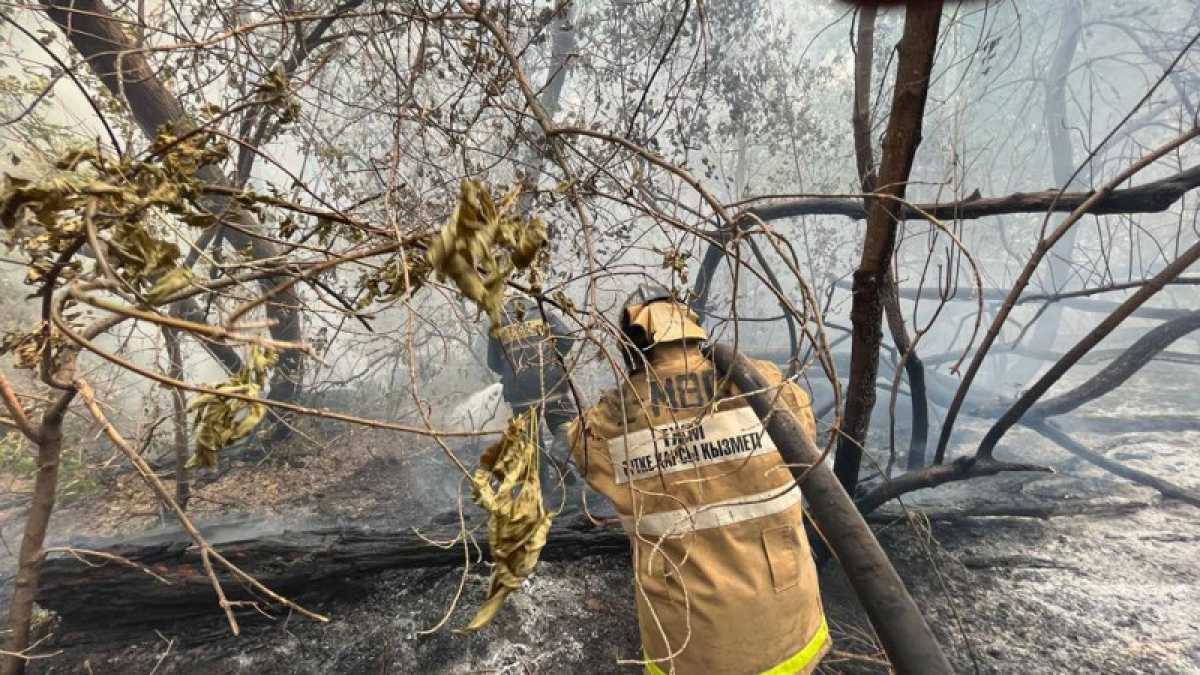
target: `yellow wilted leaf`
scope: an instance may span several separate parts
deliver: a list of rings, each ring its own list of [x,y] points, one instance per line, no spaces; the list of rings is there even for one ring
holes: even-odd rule
[[[28,284],[43,284],[48,271],[63,254],[77,247],[80,233],[92,228],[101,240],[101,253],[107,256],[114,271],[137,290],[156,284],[159,277],[175,268],[180,249],[153,225],[155,212],[175,215],[186,222],[209,223],[215,218],[194,200],[200,192],[199,168],[223,160],[228,151],[214,134],[192,134],[182,139],[166,131],[155,140],[146,158],[106,156],[99,148],[91,145],[67,152],[37,181],[8,177],[0,185],[0,226],[8,248],[24,253],[29,260]],[[60,274],[55,278],[60,284],[71,280],[70,275]]]
[[[501,439],[486,450],[472,478],[474,501],[489,513],[488,532],[491,556],[495,565],[489,587],[489,596],[462,632],[475,631],[487,625],[495,616],[507,596],[519,588],[522,582],[534,569],[549,532],[551,517],[544,507],[538,475],[537,408],[512,418]]]
[[[178,267],[163,275],[145,294],[146,300],[151,303],[155,303],[189,286],[194,276],[193,272],[188,268]]]
[[[533,262],[537,253],[546,241],[545,225],[539,218],[523,219],[510,213],[516,205],[520,189],[516,186],[502,196],[498,203],[493,200],[489,190],[479,181],[466,179],[461,182],[459,202],[452,216],[431,243],[426,257],[439,278],[452,280],[463,295],[473,301],[486,312],[494,325],[499,323],[499,314],[503,301],[505,280],[516,269],[527,269]]]
[[[260,403],[253,403],[214,394],[203,394],[192,401],[189,407],[195,412],[194,424],[196,428],[196,448],[186,467],[202,466],[207,467],[216,466],[218,451],[247,436],[255,428],[265,414],[266,406]],[[276,361],[278,355],[272,350],[252,345],[241,370],[228,380],[213,387],[221,392],[257,397],[265,386],[269,370]]]

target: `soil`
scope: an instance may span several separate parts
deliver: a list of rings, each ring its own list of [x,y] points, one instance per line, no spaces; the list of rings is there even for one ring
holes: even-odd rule
[[[896,517],[876,530],[959,672],[1002,673],[1200,673],[1200,527],[1200,509],[1160,499],[1155,491],[1125,481],[1058,449],[1033,432],[1017,428],[1003,441],[998,457],[1053,465],[1055,474],[1008,474],[909,494],[903,504],[912,512],[943,513],[943,518],[903,517],[896,503],[886,507]],[[489,627],[474,635],[457,634],[486,594],[487,568],[437,570],[392,571],[361,578],[354,588],[313,607],[334,619],[326,625],[294,615],[245,622],[242,636],[232,637],[215,604],[211,619],[119,630],[54,622],[39,650],[55,656],[33,661],[33,673],[421,673],[634,672],[639,649],[628,557],[612,556],[542,564]],[[292,463],[239,466],[200,492],[209,502],[228,501],[225,509],[195,504],[202,520],[241,517],[353,522],[426,523],[455,509],[455,475],[430,447],[409,445],[412,439],[362,431]],[[1105,423],[1060,422],[1077,440],[1115,459],[1194,490],[1200,490],[1200,431],[1141,430],[1139,413],[1191,415],[1194,377],[1180,377],[1180,366],[1155,363],[1123,388],[1091,404],[1079,417]],[[822,594],[835,638],[835,651],[821,666],[826,673],[880,673],[888,669],[852,593],[834,561],[822,568]],[[158,522],[153,514],[122,519],[99,509],[115,500],[133,513],[151,508],[149,499],[116,499],[132,487],[108,490],[58,512],[52,526],[60,542],[75,534],[144,531]],[[957,516],[956,512],[1038,506],[1085,513],[1050,518]],[[956,432],[957,447],[968,453],[986,429],[985,420],[965,419]],[[887,440],[876,434],[872,446],[887,448]],[[478,448],[456,447],[468,460]]]

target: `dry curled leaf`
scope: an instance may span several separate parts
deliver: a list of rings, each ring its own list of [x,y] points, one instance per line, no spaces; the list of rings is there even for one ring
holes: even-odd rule
[[[218,451],[247,436],[260,422],[266,411],[266,405],[213,394],[202,394],[193,400],[189,407],[195,412],[196,444],[195,451],[187,466],[212,467],[216,465]],[[277,360],[277,354],[272,350],[252,345],[242,369],[231,378],[213,387],[221,392],[257,397],[265,386],[268,373]]]
[[[478,630],[490,623],[508,595],[518,589],[523,581],[534,569],[549,532],[551,517],[544,507],[538,475],[537,412],[535,408],[511,419],[501,439],[485,451],[473,476],[473,497],[476,503],[489,513],[488,536],[494,567],[490,582],[488,599],[480,606],[471,622],[462,631],[466,632]]]
[[[505,280],[516,270],[529,268],[546,241],[546,227],[539,217],[523,219],[514,213],[519,190],[517,185],[495,202],[486,186],[479,181],[466,179],[461,182],[459,201],[453,214],[429,246],[427,258],[440,279],[450,279],[464,295],[486,312],[494,325],[499,324],[499,314],[503,301]]]
[[[146,299],[151,303],[156,303],[188,287],[194,278],[194,274],[189,268],[177,267],[162,275],[145,294]]]
[[[207,224],[213,217],[194,200],[201,188],[197,174],[200,167],[220,161],[227,155],[224,145],[213,135],[198,133],[180,137],[166,131],[157,138],[145,160],[106,155],[97,147],[81,148],[65,153],[47,173],[34,180],[6,176],[0,191],[0,226],[5,232],[4,244],[30,258],[26,283],[45,284],[47,273],[65,253],[78,246],[90,226],[96,233],[102,250],[113,270],[130,287],[141,290],[156,285],[160,278],[176,268],[180,248],[161,234],[153,216],[156,211],[168,213],[188,223]],[[69,281],[77,270],[69,267],[57,276],[58,283]]]
[[[57,330],[45,331],[45,323],[28,332],[7,332],[0,336],[0,354],[12,353],[14,357],[14,368],[32,370],[37,368],[46,349],[50,348],[53,352],[65,347],[66,341]],[[50,336],[48,347],[45,335],[48,331]]]

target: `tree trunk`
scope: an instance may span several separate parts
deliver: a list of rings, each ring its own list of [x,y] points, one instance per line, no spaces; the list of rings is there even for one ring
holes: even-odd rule
[[[6,650],[11,653],[3,657],[3,675],[17,675],[25,671],[27,661],[19,656],[30,646],[31,625],[35,590],[39,587],[39,577],[43,566],[42,553],[49,522],[55,504],[62,446],[62,424],[72,394],[66,393],[44,414],[36,442],[38,449],[38,471],[35,479],[34,490],[18,555],[18,568],[9,605],[9,637]]]
[[[837,449],[835,472],[850,495],[854,492],[875,399],[875,383],[882,332],[882,293],[895,244],[899,207],[893,200],[873,197],[868,202],[868,218],[860,268],[855,272],[851,317],[852,326],[851,363],[844,418]],[[907,9],[904,31],[900,44],[893,104],[883,147],[877,192],[902,199],[921,136],[921,128],[940,22],[942,1],[910,3]]]
[[[870,94],[873,70],[877,5],[863,5],[860,10],[856,44],[854,105],[852,117],[856,162],[863,192],[872,193],[877,188],[871,136]],[[893,271],[889,270],[883,298],[883,305],[893,342],[901,356],[909,383],[911,402],[911,436],[906,465],[910,469],[923,466],[928,433],[928,404],[925,388],[924,367],[907,332]]]
[[[841,564],[894,667],[901,673],[937,674],[953,672],[930,628],[889,560],[843,487],[822,461],[823,455],[789,410],[775,407],[772,387],[745,357],[726,344],[713,345],[711,354],[719,375],[730,378],[741,392],[756,392],[748,397],[757,417],[767,421],[767,431],[804,490],[810,515]]]
[[[575,5],[568,3],[558,9],[549,28],[551,32],[551,50],[546,81],[538,100],[548,116],[553,120],[559,109],[562,91],[569,69],[571,58],[577,50],[577,42],[574,25]],[[518,203],[519,213],[526,217],[534,207],[537,187],[547,165],[551,160],[543,132],[536,124],[534,132],[536,139],[527,147],[521,194]]]
[[[1058,46],[1053,56],[1044,82],[1045,98],[1044,121],[1053,170],[1053,184],[1071,189],[1079,186],[1082,182],[1077,175],[1069,122],[1066,110],[1066,97],[1067,81],[1082,32],[1082,3],[1078,0],[1067,0],[1063,4],[1063,15]],[[1068,284],[1078,230],[1072,229],[1054,246],[1048,259],[1049,289],[1055,292],[1061,291]],[[1064,306],[1055,304],[1047,308],[1030,336],[1029,343],[1045,348],[1052,348],[1059,331]],[[1021,378],[1026,382],[1035,371]]]
[[[889,271],[883,304],[890,332],[897,350],[900,354],[908,383],[911,402],[911,424],[909,450],[906,460],[906,467],[911,470],[924,466],[928,439],[928,398],[925,380],[925,369],[924,364],[907,332],[893,273]]]

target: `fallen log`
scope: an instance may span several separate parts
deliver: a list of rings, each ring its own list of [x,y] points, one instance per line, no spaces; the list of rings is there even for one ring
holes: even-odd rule
[[[1055,560],[1023,554],[1001,556],[983,557],[967,557],[960,560],[961,564],[969,569],[1014,568],[1035,568],[1064,569],[1078,572],[1080,568]]]
[[[216,550],[271,589],[294,599],[332,597],[347,588],[360,585],[364,576],[390,569],[460,566],[468,555],[473,565],[489,558],[486,531],[481,529],[465,549],[461,541],[445,548],[430,543],[454,540],[457,531],[440,526],[434,531],[319,526],[305,529],[283,529],[278,525],[254,522],[215,528],[201,528]],[[149,624],[220,611],[216,595],[190,538],[182,531],[106,544],[79,543],[59,550],[44,560],[36,603],[57,613],[67,624],[102,622],[106,625]],[[543,560],[568,560],[596,554],[627,554],[629,540],[619,528],[586,528],[570,523],[554,526],[541,556]],[[229,600],[255,602],[261,599],[225,571],[217,572]],[[237,611],[257,614],[255,606],[242,605]],[[258,608],[267,611],[273,604],[263,601]]]

